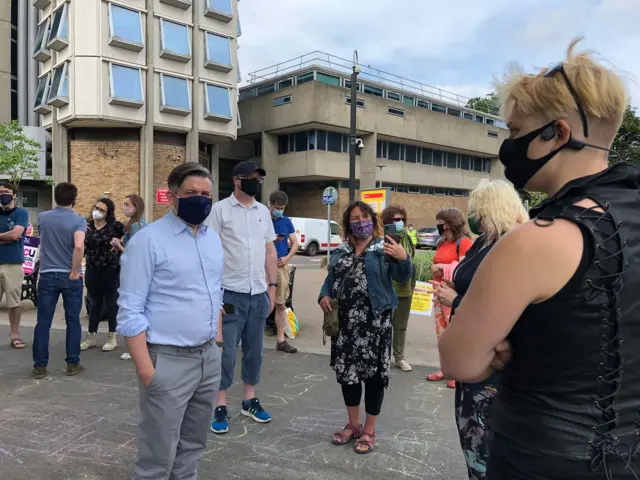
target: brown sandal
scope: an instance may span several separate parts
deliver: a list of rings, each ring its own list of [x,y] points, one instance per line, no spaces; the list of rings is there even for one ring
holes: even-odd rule
[[[363,431],[360,437],[356,442],[354,448],[356,453],[361,454],[367,454],[373,451],[375,444],[375,430],[373,435]]]
[[[332,443],[336,445],[345,445],[349,443],[353,439],[358,438],[362,435],[363,431],[363,426],[356,427],[349,423],[340,431],[335,433],[332,439]],[[348,433],[349,430],[352,433]]]
[[[15,349],[24,349],[27,345],[18,337],[10,339],[10,346]]]

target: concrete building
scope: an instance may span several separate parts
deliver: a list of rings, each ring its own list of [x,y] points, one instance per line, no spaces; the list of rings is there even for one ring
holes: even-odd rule
[[[53,140],[53,178],[54,182],[71,181],[79,187],[78,212],[88,213],[94,201],[101,196],[109,196],[119,205],[127,194],[140,193],[145,200],[148,220],[156,218],[168,209],[157,189],[166,187],[167,175],[178,163],[198,160],[215,174],[218,170],[218,145],[236,139],[238,121],[237,101],[239,20],[237,0],[27,0],[38,12],[37,33],[30,51],[39,64],[36,93],[30,108],[40,116],[40,125],[51,132]]]
[[[23,134],[39,142],[38,167],[39,179],[26,178],[20,183],[18,203],[29,211],[30,218],[34,223],[38,212],[51,207],[51,188],[46,181],[52,175],[51,150],[51,136],[40,124],[39,115],[31,110],[35,100],[38,78],[38,63],[30,56],[30,46],[34,44],[38,28],[38,10],[30,5],[30,1],[16,0],[0,0],[0,123],[8,123],[15,120],[23,127]],[[0,171],[0,178],[6,178]]]
[[[392,189],[392,201],[406,206],[411,221],[418,226],[432,225],[435,220],[435,212],[439,207],[454,206],[466,210],[468,193],[483,179],[503,178],[503,169],[497,158],[500,145],[509,134],[499,117],[467,108],[468,98],[382,71],[361,65],[357,102],[357,134],[365,143],[357,158],[356,176],[362,189],[385,187]],[[267,179],[262,189],[262,199],[266,202],[270,192],[281,187],[290,197],[289,216],[325,217],[327,209],[321,203],[324,187],[331,185],[338,188],[340,199],[335,219],[348,203],[350,88],[352,62],[320,52],[313,53],[249,74],[249,85],[241,88],[239,105],[242,122],[238,141],[223,147],[220,153],[221,197],[230,193],[228,179],[222,175],[234,161],[252,158],[267,171]]]

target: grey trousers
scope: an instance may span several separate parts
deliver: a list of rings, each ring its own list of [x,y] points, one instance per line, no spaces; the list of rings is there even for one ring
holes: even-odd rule
[[[137,459],[133,480],[151,479],[156,480],[196,480],[198,463],[205,451],[210,424],[213,414],[214,402],[221,378],[221,353],[215,342],[211,341],[199,347],[183,348],[149,344],[149,352],[155,367],[154,376],[146,389],[140,384],[140,409],[141,415],[137,433]]]

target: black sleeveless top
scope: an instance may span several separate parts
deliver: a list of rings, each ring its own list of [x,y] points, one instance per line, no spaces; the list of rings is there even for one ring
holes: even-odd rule
[[[574,222],[582,230],[584,245],[582,261],[574,276],[560,292],[545,302],[530,305],[523,313],[508,337],[513,347],[513,358],[504,371],[500,388],[491,412],[492,441],[488,472],[489,480],[570,479],[640,479],[640,168],[621,162],[596,175],[572,181],[532,213],[541,228],[559,218]],[[576,202],[589,198],[601,206],[600,210],[575,206]]]

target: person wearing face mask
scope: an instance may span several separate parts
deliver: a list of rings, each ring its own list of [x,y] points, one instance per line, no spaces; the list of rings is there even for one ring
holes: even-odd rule
[[[454,267],[463,259],[473,243],[466,233],[466,220],[462,213],[457,208],[447,208],[439,210],[436,214],[437,228],[441,238],[437,245],[431,268],[431,272],[435,281],[440,281],[444,275],[444,269]],[[434,310],[436,333],[438,340],[446,329],[449,323],[451,308],[436,300],[434,304]],[[445,378],[441,370],[426,377],[427,381],[439,381]],[[455,388],[455,381],[449,379],[446,385],[450,388]]]
[[[491,413],[492,442],[486,477],[492,480],[514,479],[583,480],[602,479],[631,480],[640,478],[640,342],[640,218],[638,211],[640,168],[622,161],[609,166],[608,154],[623,117],[628,99],[622,81],[613,71],[596,62],[588,53],[574,53],[578,38],[571,43],[564,62],[528,76],[521,71],[509,73],[501,86],[502,114],[512,133],[500,149],[500,160],[506,167],[506,177],[517,187],[546,193],[549,198],[531,211],[532,220],[514,229],[497,243],[479,267],[469,289],[456,310],[456,317],[438,343],[444,373],[462,382],[479,382],[506,363]]]
[[[6,305],[9,310],[10,332],[9,343],[12,348],[23,350],[26,346],[19,336],[19,326],[21,318],[21,306],[22,284],[24,276],[23,266],[24,260],[24,246],[25,230],[29,223],[27,210],[16,206],[17,189],[13,184],[6,182],[0,182],[0,299],[4,294],[6,301]]]
[[[413,269],[412,261],[404,248],[390,237],[382,238],[382,226],[379,217],[368,204],[358,201],[345,209],[342,221],[346,242],[332,252],[327,275],[319,296],[319,305],[324,312],[332,312],[332,297],[338,301],[339,332],[331,341],[331,364],[341,387],[349,421],[342,430],[334,434],[332,442],[337,445],[344,445],[356,438],[355,453],[368,454],[374,449],[376,424],[390,376],[392,328],[392,311],[398,307],[398,299],[393,282],[404,284],[410,281]],[[366,422],[361,424],[360,407],[363,383],[364,387]]]
[[[286,315],[286,300],[289,295],[289,283],[290,279],[288,263],[295,255],[298,249],[298,241],[295,233],[295,229],[290,219],[283,214],[288,203],[288,197],[286,193],[282,191],[275,191],[270,194],[269,207],[271,212],[274,230],[277,237],[275,242],[278,258],[277,283],[275,307],[276,311],[275,321],[277,330],[277,340],[276,349],[288,353],[296,353],[297,349],[293,347],[286,341],[284,331],[287,320]],[[290,240],[291,246],[287,245]]]
[[[468,219],[469,228],[473,234],[479,235],[461,262],[454,267],[445,267],[443,281],[435,283],[433,293],[440,303],[452,309],[450,320],[452,324],[456,321],[456,309],[467,291],[479,266],[489,252],[503,235],[527,221],[529,217],[516,190],[508,183],[502,180],[488,181],[484,180],[470,194],[468,207],[470,212]],[[480,382],[474,383],[456,383],[455,402],[455,416],[460,441],[470,480],[485,480],[486,474],[487,460],[489,456],[490,408],[499,386],[499,374],[497,373]]]
[[[82,351],[95,347],[97,343],[97,333],[103,311],[107,313],[109,334],[107,342],[102,346],[102,351],[106,352],[114,350],[117,346],[116,334],[117,300],[118,279],[120,258],[120,251],[113,247],[113,238],[121,239],[124,235],[124,225],[115,219],[115,204],[108,198],[101,198],[93,207],[91,217],[87,223],[87,230],[85,240],[85,251],[86,265],[85,278],[87,293],[90,299],[89,324],[87,337],[81,344]]]
[[[225,434],[228,430],[227,390],[232,385],[238,344],[242,342],[242,364],[243,400],[241,404],[241,414],[259,423],[269,423],[272,417],[265,411],[256,395],[255,386],[259,383],[263,357],[263,343],[266,320],[275,307],[278,284],[277,269],[278,256],[274,242],[277,238],[270,210],[255,199],[258,194],[266,172],[253,163],[246,161],[237,163],[232,172],[235,190],[231,196],[215,204],[207,223],[220,234],[225,254],[225,265],[222,283],[224,290],[223,323],[223,334],[225,345],[222,360],[222,378],[211,429],[215,434]]]
[[[408,228],[408,234],[414,246],[418,245],[417,244],[417,232],[414,227],[413,224],[410,224]]]
[[[137,432],[137,457],[133,479],[194,479],[197,475],[198,462],[205,452],[208,438],[208,427],[213,411],[213,404],[220,380],[222,333],[220,318],[222,299],[221,283],[224,260],[224,254],[219,235],[204,223],[212,208],[212,176],[206,168],[194,162],[178,165],[168,176],[168,198],[173,207],[166,215],[140,230],[126,243],[121,262],[121,276],[119,292],[118,332],[125,338],[139,379],[140,399],[140,419]]]
[[[144,219],[144,212],[145,206],[143,198],[141,196],[134,194],[130,194],[125,198],[122,210],[122,212],[128,220],[125,226],[125,233],[122,239],[116,238],[112,239],[112,246],[121,252],[124,252],[126,245],[136,233],[147,225]],[[123,360],[130,360],[131,356],[127,351],[119,357]]]
[[[392,351],[395,361],[395,365],[403,371],[408,372],[412,370],[411,365],[406,361],[404,353],[406,338],[406,332],[410,315],[411,305],[416,278],[414,269],[411,280],[402,284],[397,282],[393,282],[396,293],[398,297],[398,306],[394,312],[392,323],[393,330],[392,345]],[[403,207],[396,205],[391,205],[382,212],[381,218],[384,225],[394,225],[399,242],[413,262],[415,255],[415,248],[409,231],[405,227],[407,215],[406,211]]]

